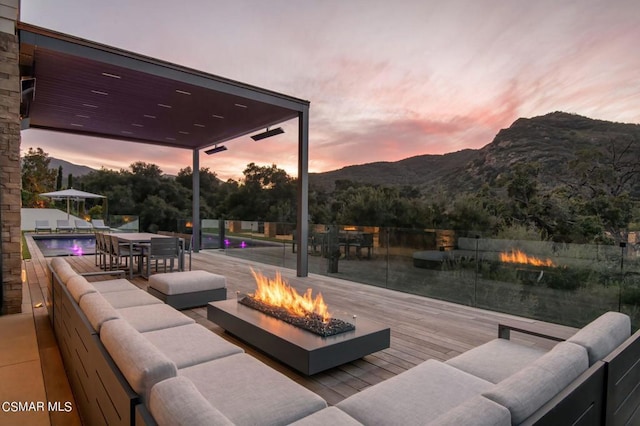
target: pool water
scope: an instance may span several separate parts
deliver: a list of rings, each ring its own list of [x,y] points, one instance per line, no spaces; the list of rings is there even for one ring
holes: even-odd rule
[[[69,256],[79,256],[95,253],[95,236],[91,235],[81,236],[70,236],[49,236],[43,237],[37,236],[33,236],[34,240],[44,257]]]

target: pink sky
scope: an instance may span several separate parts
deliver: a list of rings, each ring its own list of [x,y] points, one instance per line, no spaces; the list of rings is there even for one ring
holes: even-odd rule
[[[565,111],[599,119],[640,124],[640,56],[637,45],[640,38],[640,3],[636,0],[478,0],[356,1],[264,0],[242,1],[191,0],[182,2],[158,0],[23,0],[20,20],[301,98],[311,101],[309,167],[312,172],[330,171],[349,165],[380,161],[394,161],[421,154],[442,154],[466,148],[480,148],[519,117],[531,117],[555,111]],[[157,164],[164,172],[174,174],[191,163],[191,150],[158,149],[154,146],[86,138],[28,129],[22,133],[22,150],[40,146],[51,156],[91,167],[124,168],[137,160]],[[229,151],[213,156],[201,155],[201,167],[208,167],[222,178],[239,178],[249,161],[265,166],[274,163],[293,175],[297,174],[297,120],[283,124],[286,133],[257,145],[247,137],[228,142]]]

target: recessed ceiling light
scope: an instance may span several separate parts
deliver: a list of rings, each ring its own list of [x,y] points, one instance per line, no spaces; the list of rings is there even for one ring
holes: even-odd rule
[[[168,109],[172,108],[172,106],[164,104],[159,103],[157,104],[159,107],[168,108],[170,108]]]
[[[224,119],[224,116],[218,115],[214,115],[216,114],[212,115],[213,118],[222,119]]]
[[[108,93],[103,91],[95,90],[91,90],[92,93],[102,95],[106,95],[104,96],[108,95]]]
[[[85,104],[87,103],[81,105],[83,105],[83,106],[91,108],[98,108],[98,106],[97,105],[89,104]]]
[[[144,114],[143,116],[147,118],[154,119],[157,117],[153,115]]]
[[[179,131],[178,133],[186,135],[188,135],[191,133],[184,131]]]
[[[203,128],[206,127],[206,126],[202,124],[194,123],[194,126],[197,127]]]
[[[83,125],[82,124],[74,123],[70,123],[71,126],[79,127],[83,127]]]
[[[175,138],[171,137],[167,137],[164,139],[168,140],[173,141],[177,140]]]
[[[121,79],[121,76],[109,73],[103,72],[102,75],[108,77],[117,79]]]
[[[131,125],[135,127],[144,127],[144,125],[137,123],[132,123]]]
[[[190,92],[176,89],[176,93],[187,95],[191,95],[191,93]]]
[[[237,103],[233,104],[237,107],[242,108],[248,108],[247,105]]]
[[[121,132],[121,133],[126,134],[133,134],[133,132],[124,130],[122,131]]]
[[[76,117],[83,118],[87,118],[87,119],[91,117],[87,115],[77,114],[76,113]]]

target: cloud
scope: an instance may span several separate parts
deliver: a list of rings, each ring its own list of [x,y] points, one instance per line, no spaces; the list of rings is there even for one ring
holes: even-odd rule
[[[189,9],[178,3],[149,8],[150,2],[93,2],[90,8],[81,1],[64,0],[54,3],[42,0],[24,2],[22,18],[33,23],[306,99],[311,102],[309,168],[316,172],[336,169],[350,164],[399,159],[422,154],[438,154],[487,145],[499,130],[510,126],[518,117],[531,117],[561,110],[604,120],[640,123],[640,55],[636,54],[640,31],[640,9],[635,0],[565,2],[513,0],[406,1],[401,9],[389,1],[307,2],[300,4],[276,0],[267,3],[250,1],[222,2],[196,1]],[[126,167],[135,160],[157,163],[165,172],[173,174],[192,163],[190,150],[160,150],[153,146],[72,137],[29,130],[23,134],[23,148],[41,146],[57,157],[82,164]],[[284,125],[286,133],[258,144],[245,137],[228,143],[229,150],[212,156],[201,156],[201,166],[210,168],[224,178],[239,178],[247,163],[276,164],[294,176],[297,172],[297,123],[294,119]],[[171,22],[171,32],[157,23]],[[104,16],[99,22],[88,18],[97,15]]]

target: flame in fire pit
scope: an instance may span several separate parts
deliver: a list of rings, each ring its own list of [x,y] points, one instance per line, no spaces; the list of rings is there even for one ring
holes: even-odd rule
[[[283,308],[292,314],[300,316],[304,316],[310,313],[314,313],[320,316],[324,322],[328,322],[332,318],[320,292],[315,298],[312,298],[312,289],[309,288],[302,296],[294,289],[289,286],[282,278],[279,272],[277,272],[275,278],[271,279],[251,269],[253,275],[256,281],[257,289],[255,293],[251,296],[255,299],[271,306]]]
[[[502,262],[515,263],[526,264],[536,266],[541,266],[554,267],[555,265],[551,259],[542,259],[531,256],[529,256],[525,253],[521,251],[516,249],[512,249],[510,253],[500,253],[500,259]]]

